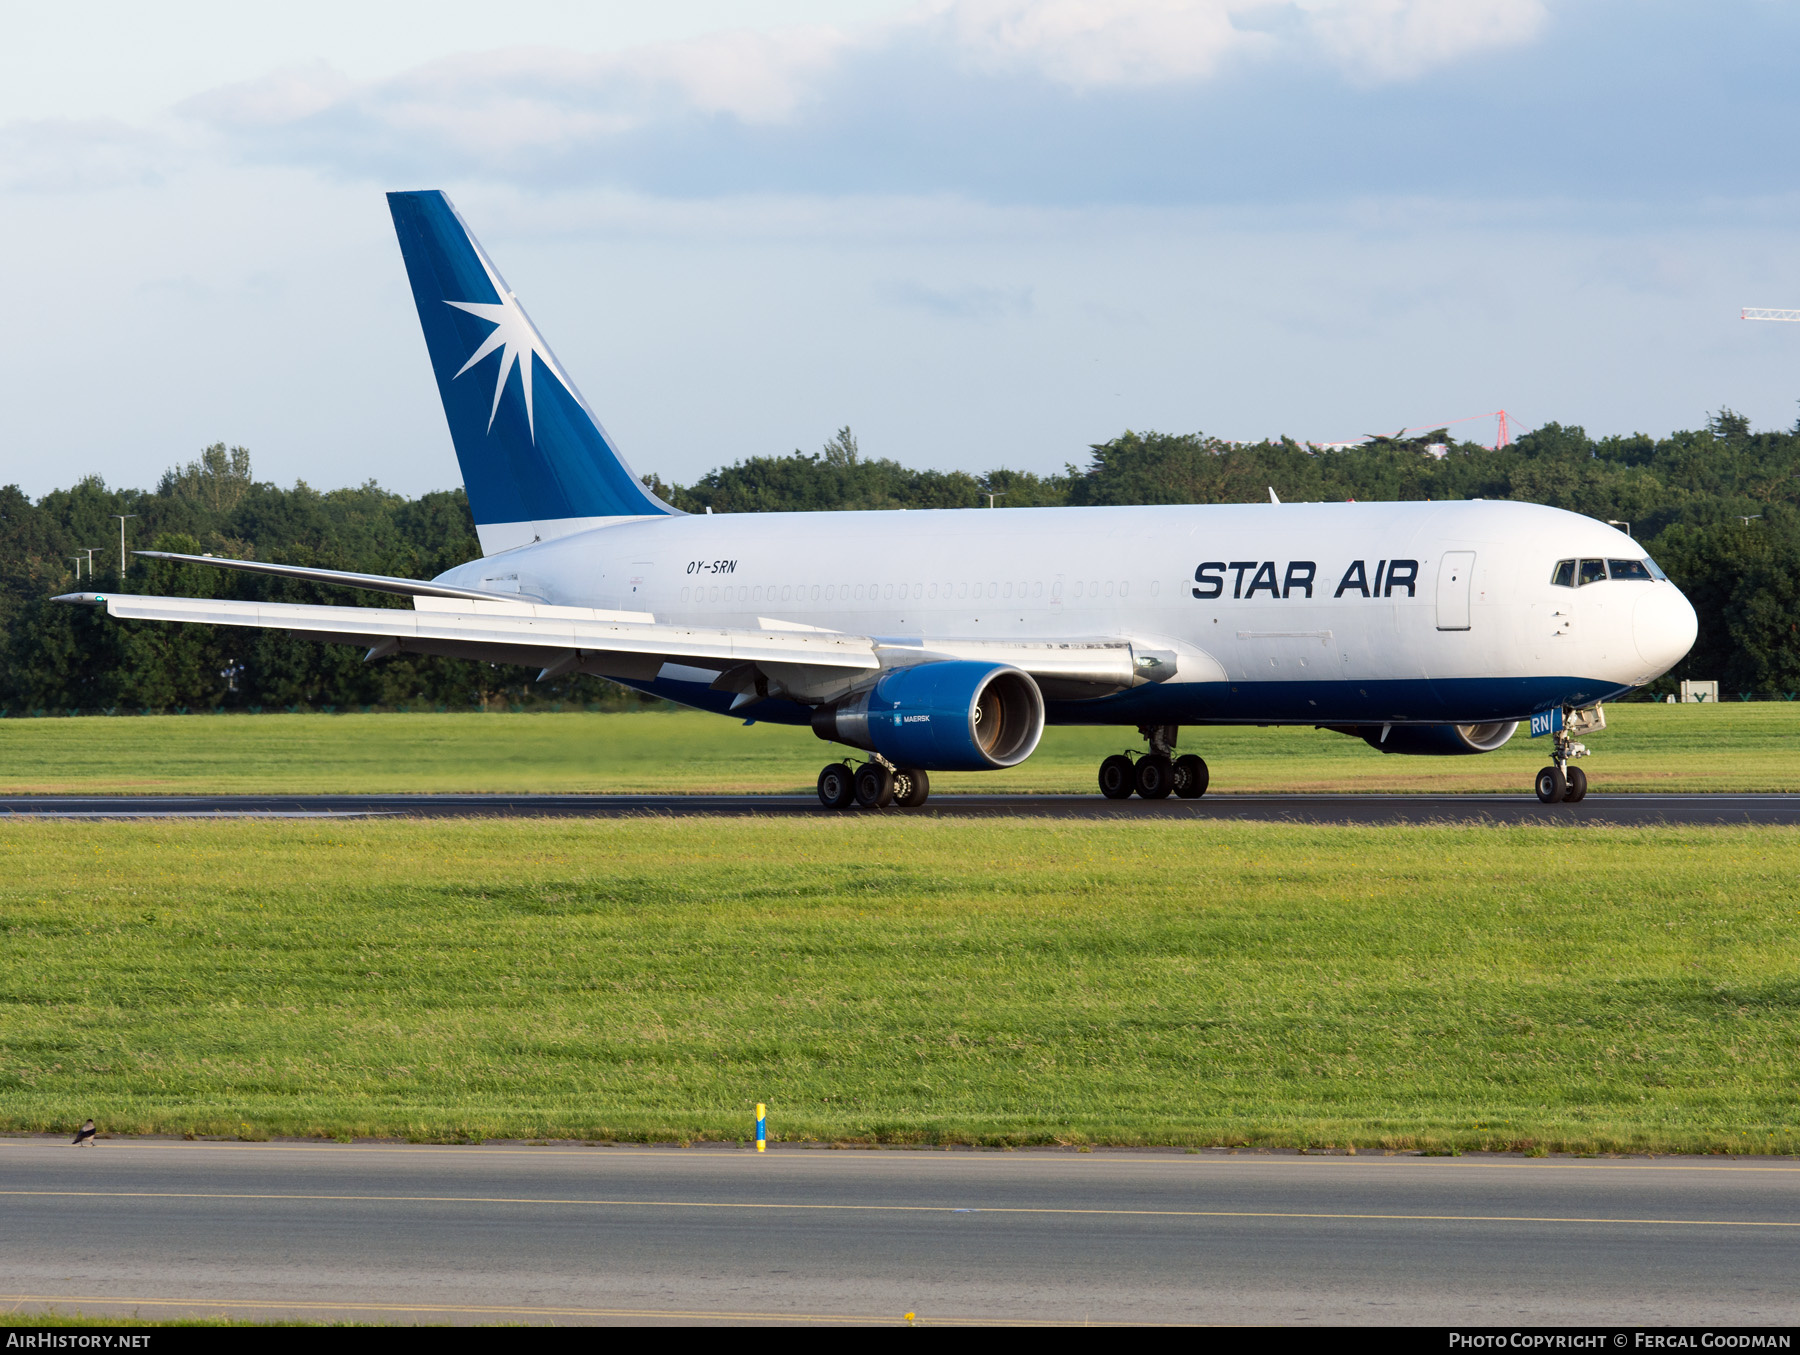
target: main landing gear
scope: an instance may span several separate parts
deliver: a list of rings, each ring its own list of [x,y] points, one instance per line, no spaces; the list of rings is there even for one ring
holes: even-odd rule
[[[1574,735],[1594,733],[1605,728],[1605,717],[1599,706],[1583,710],[1564,710],[1562,727],[1553,733],[1552,764],[1541,769],[1535,778],[1534,787],[1538,798],[1543,804],[1578,803],[1586,796],[1589,781],[1582,768],[1570,765],[1573,760],[1590,755],[1587,746],[1575,740]]]
[[[820,773],[817,784],[818,798],[826,808],[840,810],[855,806],[871,809],[893,806],[915,808],[925,803],[929,793],[929,778],[924,770],[894,767],[884,761],[873,760],[855,768],[841,762],[828,765]]]
[[[1139,729],[1150,746],[1150,751],[1140,755],[1116,754],[1104,759],[1099,768],[1099,783],[1102,794],[1111,800],[1129,799],[1134,793],[1145,799],[1165,799],[1172,793],[1182,798],[1197,798],[1205,794],[1210,780],[1209,771],[1203,759],[1193,754],[1174,756],[1178,726],[1146,726]]]

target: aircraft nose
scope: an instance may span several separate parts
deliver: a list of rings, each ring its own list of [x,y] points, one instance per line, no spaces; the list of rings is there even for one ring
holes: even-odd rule
[[[1697,615],[1689,600],[1672,584],[1664,582],[1651,587],[1638,601],[1633,612],[1633,634],[1636,647],[1644,661],[1658,674],[1666,671],[1688,653],[1697,638]]]

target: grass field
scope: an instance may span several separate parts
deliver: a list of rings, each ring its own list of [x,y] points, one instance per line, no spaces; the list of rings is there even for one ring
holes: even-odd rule
[[[836,754],[805,729],[739,722],[700,713],[621,714],[341,714],[0,720],[0,793],[453,792],[794,792],[811,790],[820,767]],[[1628,704],[1608,708],[1609,729],[1588,741],[1595,754],[1584,764],[1597,791],[1800,791],[1800,704],[1764,703],[1716,706]],[[1381,755],[1358,739],[1308,728],[1197,728],[1184,731],[1182,746],[1208,758],[1214,793],[1349,791],[1524,794],[1547,755],[1547,740],[1518,735],[1493,755],[1444,758]],[[1135,730],[1067,728],[1048,730],[1039,751],[1021,767],[997,774],[942,774],[932,779],[936,795],[968,791],[1095,793],[1096,768],[1103,755],[1136,744]]]
[[[1793,939],[1800,906],[1800,832],[1786,829],[1481,829],[832,818],[788,823],[751,820],[0,823],[0,1127],[65,1129],[91,1114],[111,1132],[676,1139],[743,1137],[755,1101],[767,1101],[776,1137],[902,1142],[1255,1143],[1376,1147],[1794,1151],[1799,1142],[1800,980]]]

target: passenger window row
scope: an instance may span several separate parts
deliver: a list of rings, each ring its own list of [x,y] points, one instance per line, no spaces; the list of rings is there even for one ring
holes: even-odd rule
[[[1646,581],[1667,578],[1653,560],[1609,559],[1584,559],[1566,559],[1556,563],[1551,582],[1554,586],[1578,587],[1608,579]]]
[[[811,584],[775,586],[741,585],[703,585],[681,589],[680,602],[723,602],[756,603],[939,600],[1042,600],[1047,586],[1042,582],[946,581],[928,584]],[[1072,598],[1129,597],[1129,581],[1076,581],[1071,587]],[[1063,598],[1063,584],[1059,581],[1048,586],[1052,601]]]

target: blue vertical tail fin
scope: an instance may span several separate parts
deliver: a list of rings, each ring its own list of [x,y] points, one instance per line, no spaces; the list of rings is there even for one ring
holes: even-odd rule
[[[437,190],[388,193],[388,201],[484,555],[617,520],[676,513],[641,484],[446,196]]]

